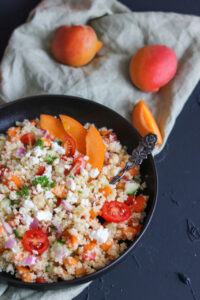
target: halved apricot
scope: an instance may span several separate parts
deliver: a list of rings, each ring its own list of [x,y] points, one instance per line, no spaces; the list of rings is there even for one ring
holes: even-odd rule
[[[49,133],[56,138],[62,141],[64,141],[66,135],[67,135],[60,120],[50,115],[42,114],[40,116],[40,125],[42,129],[48,130]]]
[[[132,111],[132,122],[133,126],[137,129],[139,133],[143,136],[149,133],[152,133],[157,135],[157,145],[161,145],[162,143],[162,138],[161,133],[156,121],[153,116],[150,110],[144,100],[140,100],[134,107]]]

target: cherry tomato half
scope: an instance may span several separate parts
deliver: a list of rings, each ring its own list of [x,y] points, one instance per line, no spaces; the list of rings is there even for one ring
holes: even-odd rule
[[[81,155],[78,156],[78,157],[74,159],[73,166],[73,167],[70,173],[72,172],[75,175],[79,175],[81,170],[82,169],[86,167],[86,163],[83,156]]]
[[[112,201],[108,202],[106,201],[103,206],[102,209],[102,216],[107,222],[111,222],[118,223],[122,222],[128,219],[131,215],[131,210],[129,206],[121,202],[117,201]]]
[[[65,150],[65,155],[69,157],[72,157],[74,154],[76,146],[75,142],[72,137],[68,136],[66,136],[64,142],[63,146]]]
[[[31,133],[27,133],[23,135],[20,139],[22,143],[26,146],[32,146],[34,145],[36,141],[34,135]]]
[[[134,212],[140,212],[144,210],[146,206],[146,203],[148,199],[148,197],[143,195],[138,195],[140,196],[137,196],[133,202],[133,204],[131,206]]]
[[[36,280],[37,283],[47,283],[47,281],[43,278],[45,277],[37,277]]]
[[[40,166],[38,169],[37,173],[35,174],[38,175],[43,175],[43,174],[45,171],[45,166]]]
[[[44,232],[40,229],[33,229],[26,231],[23,236],[23,241],[22,239],[23,245],[25,250],[30,252],[33,253],[32,251],[34,250],[38,252],[38,254],[41,254],[47,250],[49,246],[49,242],[48,238]]]
[[[87,261],[91,261],[95,260],[96,254],[94,251],[88,251],[84,252],[82,256],[82,260],[83,262]]]

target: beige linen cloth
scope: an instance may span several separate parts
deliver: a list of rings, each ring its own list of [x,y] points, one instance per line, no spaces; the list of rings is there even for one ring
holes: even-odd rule
[[[160,127],[164,140],[163,146],[156,149],[155,154],[162,150],[178,116],[189,96],[200,78],[200,18],[193,16],[171,13],[145,12],[139,13],[131,11],[119,2],[112,0],[47,0],[41,2],[31,13],[26,24],[19,27],[13,32],[1,63],[0,70],[2,80],[0,88],[0,96],[5,103],[22,97],[39,94],[63,94],[81,96],[101,103],[113,109],[130,120],[133,105],[142,98],[146,101],[153,113]],[[178,70],[174,79],[157,93],[144,93],[133,86],[129,77],[128,68],[131,57],[138,49],[147,44],[164,44],[174,49],[179,61]],[[103,42],[103,47],[94,59],[88,65],[81,68],[73,68],[57,63],[53,58],[50,52],[50,43],[56,29],[63,24],[69,25],[76,24],[89,24],[96,30],[99,39]],[[71,299],[81,292],[88,284],[56,291],[40,292],[9,287],[1,283],[0,294],[0,299],[46,299],[50,300],[57,297],[61,300]]]

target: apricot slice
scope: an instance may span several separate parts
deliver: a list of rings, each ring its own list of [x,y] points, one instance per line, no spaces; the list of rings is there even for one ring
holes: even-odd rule
[[[42,129],[48,130],[48,132],[56,138],[62,141],[64,141],[66,135],[67,135],[60,120],[50,115],[42,114],[40,116],[40,125]]]
[[[86,152],[86,136],[87,132],[85,128],[83,127],[81,123],[80,123],[74,119],[66,115],[59,115],[66,133],[74,139],[76,146],[76,148],[80,153],[85,154]]]
[[[102,168],[104,160],[105,150],[106,148],[104,144],[101,136],[97,129],[91,125],[90,124],[86,137],[86,153],[88,157],[89,155],[89,162],[92,166],[92,168],[97,168],[99,171],[100,172]]]
[[[51,45],[51,51],[54,57],[58,62],[71,66],[75,67],[79,67],[84,65],[90,62],[102,46],[102,42],[98,41],[95,31],[89,26],[80,26],[76,25],[69,27],[62,25],[56,32]]]
[[[146,101],[140,100],[134,107],[132,111],[132,122],[133,126],[137,129],[139,133],[143,136],[149,133],[152,133],[157,135],[157,145],[161,145],[162,143],[162,137],[158,126],[150,110],[145,102]]]
[[[130,76],[132,81],[135,85],[137,87],[143,91],[148,92],[155,92],[159,90],[163,86],[167,84],[174,76],[176,72],[177,68],[177,58],[175,52],[170,48],[163,45],[148,45],[138,50],[133,56],[129,68]]]

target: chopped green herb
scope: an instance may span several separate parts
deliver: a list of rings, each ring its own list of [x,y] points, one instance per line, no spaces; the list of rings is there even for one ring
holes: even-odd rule
[[[55,156],[51,156],[53,155],[48,154],[46,158],[46,162],[49,164],[52,164],[53,162],[57,157]]]
[[[51,227],[50,230],[50,232],[53,232],[57,230],[55,227]]]
[[[39,176],[35,178],[32,182],[32,186],[33,185],[35,186],[39,184],[46,190],[48,190],[49,187],[53,188],[55,185],[55,183],[54,182],[50,182],[46,175],[42,176]]]
[[[82,194],[82,191],[80,190],[77,192],[80,194]]]
[[[64,245],[64,242],[60,240],[56,240],[56,244],[59,245]]]
[[[45,269],[46,272],[49,272],[51,267],[49,266],[51,265],[47,265]]]
[[[17,238],[22,238],[22,234],[20,233],[18,229],[14,229],[13,231]]]
[[[72,164],[74,162],[72,161],[68,161],[69,164]]]
[[[36,146],[38,146],[42,149],[44,149],[42,140],[39,138],[36,140]]]
[[[47,176],[38,176],[40,177],[36,177],[32,182],[32,183],[35,187],[38,183],[39,184],[43,187],[47,187],[49,184],[49,178],[48,180]]]
[[[23,185],[21,186],[19,191],[16,191],[16,194],[19,196],[29,196],[29,190],[27,186],[25,185]]]
[[[58,139],[56,139],[57,144],[60,145],[62,144],[62,141]]]
[[[69,177],[70,178],[74,179],[75,177],[74,176],[70,174]]]

